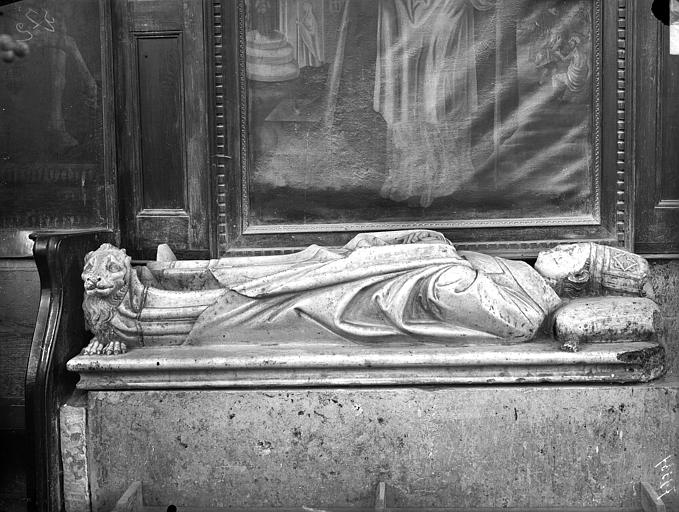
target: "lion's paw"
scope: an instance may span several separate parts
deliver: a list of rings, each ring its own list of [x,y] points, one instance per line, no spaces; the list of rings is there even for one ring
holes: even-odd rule
[[[117,355],[121,354],[126,353],[127,349],[126,344],[122,342],[117,341],[113,341],[106,345],[103,353],[107,355]]]

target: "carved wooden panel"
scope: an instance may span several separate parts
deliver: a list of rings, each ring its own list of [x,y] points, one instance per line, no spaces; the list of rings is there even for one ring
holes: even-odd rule
[[[182,144],[182,120],[181,111],[182,89],[181,34],[170,34],[152,37],[140,36],[136,38],[139,87],[139,99],[142,171],[143,209],[185,209]]]
[[[669,29],[653,17],[648,6],[641,2],[638,6],[635,30],[638,68],[635,89],[636,110],[638,114],[635,121],[638,135],[635,146],[636,158],[636,202],[635,251],[646,254],[679,253],[679,143],[679,66],[679,56],[669,55]]]
[[[118,161],[123,245],[139,257],[154,257],[158,243],[169,243],[180,255],[207,256],[209,252],[210,186],[207,92],[206,74],[208,57],[205,50],[205,21],[203,5],[200,0],[115,0],[113,4],[113,30],[116,55],[114,66],[117,84],[116,109],[118,124]]]

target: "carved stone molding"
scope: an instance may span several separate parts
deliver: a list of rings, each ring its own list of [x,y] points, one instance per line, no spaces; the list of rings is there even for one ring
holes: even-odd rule
[[[210,54],[212,61],[212,67],[213,81],[212,85],[213,103],[213,146],[215,154],[214,165],[215,169],[217,226],[217,241],[220,254],[226,241],[227,220],[226,215],[226,184],[227,140],[225,94],[224,31],[224,14],[221,0],[213,0],[210,5],[212,25],[211,29],[212,43]]]
[[[637,342],[590,345],[575,353],[563,352],[554,341],[544,340],[521,346],[496,345],[449,347],[434,344],[386,347],[358,346],[354,344],[288,344],[281,346],[266,344],[240,344],[204,347],[160,347],[139,349],[113,358],[98,356],[79,356],[68,362],[68,370],[81,374],[78,387],[85,390],[122,389],[241,388],[260,387],[412,385],[540,383],[604,383],[645,382],[658,377],[664,370],[664,349],[656,343]]]

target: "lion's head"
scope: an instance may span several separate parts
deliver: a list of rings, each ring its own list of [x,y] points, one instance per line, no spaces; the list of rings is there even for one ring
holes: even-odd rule
[[[96,250],[87,254],[84,260],[84,268],[81,276],[83,280],[85,292],[83,303],[83,309],[86,326],[95,336],[83,351],[84,354],[116,354],[125,352],[126,346],[117,336],[113,321],[118,313],[118,309],[129,290],[131,282],[134,278],[130,257],[126,253],[125,249],[120,249],[110,244],[104,243]]]
[[[88,253],[85,257],[82,275],[85,291],[88,296],[97,296],[103,299],[116,301],[128,286],[131,269],[131,259],[124,249],[120,249],[110,244],[104,243],[96,250]]]

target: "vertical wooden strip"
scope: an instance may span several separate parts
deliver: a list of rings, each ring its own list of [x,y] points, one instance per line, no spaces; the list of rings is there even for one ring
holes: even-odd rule
[[[111,6],[111,2],[104,0],[99,0],[100,18],[100,29],[102,81],[101,88],[103,127],[102,133],[103,143],[103,161],[105,180],[106,214],[107,228],[114,230],[119,230],[118,193],[116,170],[116,148],[114,76],[112,48],[113,44],[113,34]]]

